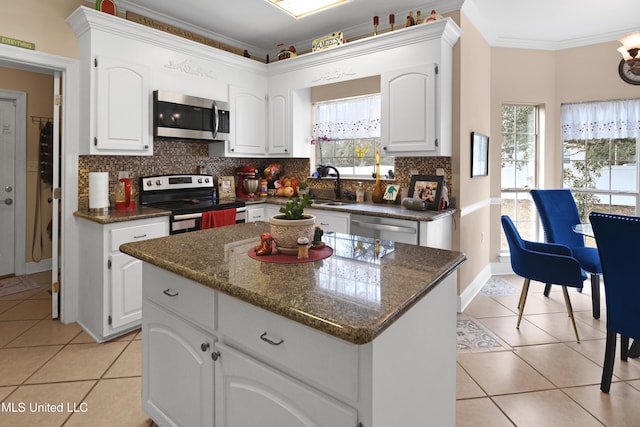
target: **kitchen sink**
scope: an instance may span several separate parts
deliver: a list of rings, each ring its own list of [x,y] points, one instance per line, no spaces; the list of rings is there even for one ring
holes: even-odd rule
[[[327,206],[341,206],[354,204],[356,202],[350,201],[314,201],[314,204],[318,205]]]
[[[355,202],[344,202],[339,200],[335,200],[337,201],[320,203],[323,206],[338,206],[351,205]]]

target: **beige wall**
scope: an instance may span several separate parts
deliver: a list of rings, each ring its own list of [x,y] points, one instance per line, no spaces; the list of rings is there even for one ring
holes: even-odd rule
[[[372,94],[380,92],[380,76],[372,76],[369,77],[342,82],[318,86],[311,88],[311,102],[317,102]]]
[[[625,83],[619,78],[617,69],[621,56],[616,50],[620,44],[615,41],[588,46],[557,51],[547,51],[520,49],[492,48],[491,56],[491,133],[492,141],[490,170],[499,171],[500,161],[501,105],[507,103],[527,103],[542,106],[544,110],[545,122],[544,131],[541,136],[541,174],[539,178],[539,186],[543,188],[553,188],[562,186],[562,159],[560,117],[560,107],[564,103],[595,101],[617,99],[640,98],[640,86],[635,86]],[[491,208],[491,262],[497,262],[500,251],[500,206],[496,205]],[[500,175],[494,172],[491,176],[491,197],[498,199],[500,195]]]
[[[459,97],[458,112],[454,111],[454,128],[460,130],[455,137],[453,158],[454,170],[454,182],[459,183],[456,187],[460,219],[458,230],[454,230],[454,248],[466,254],[467,260],[459,270],[459,293],[463,292],[490,262],[489,237],[489,221],[490,177],[496,174],[495,169],[490,169],[490,176],[470,178],[471,152],[470,135],[472,131],[490,135],[491,67],[491,50],[489,46],[473,25],[465,16],[461,15],[459,21],[464,34],[457,46],[459,66],[459,79],[454,81],[454,86],[460,85],[454,92]]]
[[[36,50],[67,57],[77,58],[77,40],[73,31],[64,20],[80,5],[91,7],[96,3],[83,0],[20,0],[3,2],[0,18],[0,34],[3,36],[35,43]]]

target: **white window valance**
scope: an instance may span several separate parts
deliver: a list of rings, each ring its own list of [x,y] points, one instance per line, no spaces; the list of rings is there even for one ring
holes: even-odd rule
[[[341,139],[372,138],[380,137],[380,127],[381,105],[380,95],[367,96],[314,104],[314,119],[313,134],[314,138],[327,138],[332,140]]]
[[[640,100],[621,100],[585,103],[571,104],[565,104],[561,106],[562,140],[608,138],[637,138],[640,134]]]

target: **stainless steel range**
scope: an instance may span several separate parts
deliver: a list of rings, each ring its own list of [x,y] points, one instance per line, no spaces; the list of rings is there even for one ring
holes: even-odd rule
[[[196,175],[164,175],[144,177],[140,178],[140,205],[162,209],[171,211],[170,224],[170,233],[175,234],[199,230],[203,212],[226,209],[236,209],[236,223],[244,223],[246,218],[245,203],[241,202],[221,200],[212,197],[215,186],[214,179],[209,175]]]

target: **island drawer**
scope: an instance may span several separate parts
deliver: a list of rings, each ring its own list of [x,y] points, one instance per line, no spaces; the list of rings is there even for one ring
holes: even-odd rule
[[[110,233],[111,240],[110,251],[118,251],[120,246],[125,243],[150,239],[153,238],[168,236],[168,223],[166,222],[157,222],[112,229]]]
[[[218,318],[219,331],[225,338],[225,342],[233,344],[249,352],[255,357],[316,387],[350,400],[358,401],[358,364],[359,350],[358,346],[344,341],[249,304],[219,293]]]
[[[206,286],[197,283],[152,265],[145,264],[143,288],[143,298],[152,301],[161,306],[198,325],[207,331],[211,332],[215,331],[216,297],[216,292]]]

